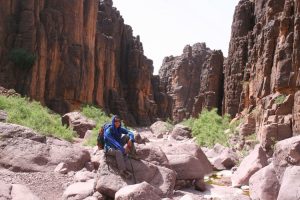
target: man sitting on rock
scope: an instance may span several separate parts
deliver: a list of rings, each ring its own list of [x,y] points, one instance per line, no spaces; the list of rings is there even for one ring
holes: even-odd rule
[[[125,162],[123,156],[129,154],[134,153],[135,150],[134,145],[134,134],[121,126],[121,122],[120,117],[116,116],[113,116],[111,126],[105,130],[104,134],[105,148],[107,155],[115,156],[116,158],[118,168],[122,176],[123,175],[127,175]]]

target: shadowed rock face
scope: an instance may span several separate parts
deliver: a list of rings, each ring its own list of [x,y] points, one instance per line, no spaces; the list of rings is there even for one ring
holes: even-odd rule
[[[264,108],[267,112],[261,112],[257,119],[259,128],[264,122],[271,121],[269,116],[278,116],[292,114],[291,124],[294,134],[299,134],[299,97],[299,88],[300,84],[299,67],[300,56],[299,51],[300,40],[299,27],[300,23],[299,19],[300,5],[299,1],[285,0],[261,0],[255,1],[245,0],[241,0],[237,6],[235,12],[232,27],[232,32],[228,57],[227,61],[225,65],[224,111],[234,117],[238,113],[246,108],[250,110],[257,106]],[[280,102],[272,97],[280,94],[293,101],[288,103],[292,107],[281,108]]]
[[[93,103],[103,108],[107,111],[121,115],[129,124],[150,124],[154,119],[156,111],[151,82],[153,69],[152,62],[143,55],[143,48],[138,36],[133,38],[131,26],[125,25],[120,13],[112,5],[112,0],[82,0],[0,0],[0,84],[7,88],[14,88],[20,93],[31,97],[42,102],[55,111],[63,113],[76,109],[83,103]],[[28,69],[20,69],[9,60],[10,51],[17,48],[21,48],[36,55],[35,65]]]
[[[185,47],[181,56],[175,57],[171,56],[164,59],[162,66],[159,72],[160,80],[162,91],[170,95],[172,99],[171,104],[171,115],[176,122],[182,121],[185,118],[194,117],[198,115],[204,107],[208,108],[217,107],[220,111],[222,106],[223,90],[223,55],[221,51],[213,51],[206,47],[205,43],[198,43],[190,47],[189,45]]]

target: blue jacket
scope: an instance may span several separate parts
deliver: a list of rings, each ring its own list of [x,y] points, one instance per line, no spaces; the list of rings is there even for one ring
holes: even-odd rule
[[[113,116],[112,121],[112,123],[110,127],[106,129],[104,133],[105,149],[108,150],[109,148],[113,148],[119,150],[124,154],[125,154],[125,150],[123,146],[121,138],[122,136],[122,134],[124,134],[128,135],[131,141],[134,142],[134,134],[126,129],[120,126],[121,127],[117,128],[114,126],[115,116]]]

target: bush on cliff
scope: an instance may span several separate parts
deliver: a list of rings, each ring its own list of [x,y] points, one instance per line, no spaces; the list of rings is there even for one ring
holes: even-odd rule
[[[27,69],[32,67],[35,62],[36,58],[36,55],[22,48],[18,48],[11,50],[9,57],[10,60],[18,67],[22,69]]]
[[[230,117],[227,115],[223,116],[223,117],[217,114],[217,109],[213,109],[209,111],[208,110],[204,110],[199,114],[198,118],[191,118],[181,123],[191,128],[193,136],[197,138],[197,141],[200,146],[206,146],[210,147],[217,143],[227,146],[228,146],[229,133],[225,132],[225,130],[229,129],[233,131],[234,127],[230,125]]]
[[[70,141],[73,139],[74,133],[72,130],[62,125],[60,115],[52,113],[50,110],[43,106],[38,102],[34,101],[30,101],[26,98],[18,97],[12,97],[0,96],[0,109],[5,110],[8,114],[8,122],[25,126],[31,128],[36,131],[47,136],[51,135],[56,137]]]

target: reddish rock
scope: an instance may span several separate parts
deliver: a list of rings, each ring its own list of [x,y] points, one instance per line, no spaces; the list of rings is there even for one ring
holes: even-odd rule
[[[111,113],[118,114],[129,124],[149,124],[155,120],[157,111],[152,84],[153,62],[145,57],[142,44],[138,36],[134,37],[130,26],[124,24],[124,20],[113,4],[111,0],[100,1],[96,0],[73,1],[65,0],[31,0],[23,1],[1,0],[0,21],[0,69],[0,85],[9,88],[14,88],[18,92],[40,101],[56,112],[65,113],[75,110],[85,103],[96,105]],[[29,69],[20,69],[9,60],[11,51],[17,48],[22,48],[28,52],[36,55],[35,64]]]
[[[207,151],[205,154],[209,159],[215,170],[219,170],[230,169],[235,166],[238,162],[238,155],[229,148],[227,147],[225,147],[219,144],[216,144],[213,148],[213,149]]]
[[[66,199],[73,199],[71,198],[78,199],[83,199],[93,194],[94,180],[90,180],[86,182],[80,182],[74,183],[68,186],[64,192],[63,194],[63,198]]]
[[[169,162],[166,155],[165,154],[161,149],[162,148],[151,145],[136,145],[136,157],[138,157],[138,158],[152,163],[156,165],[166,166],[167,167],[169,166]]]
[[[172,195],[175,184],[176,177],[176,173],[174,171],[164,167],[158,166],[142,160],[138,160],[130,159],[132,160],[125,159],[126,167],[131,176],[125,177],[120,176],[120,174],[116,164],[115,158],[108,156],[105,160],[105,162],[101,162],[98,170],[95,189],[101,193],[112,198],[114,198],[117,191],[125,186],[134,184],[134,176],[137,182],[139,183],[144,181],[157,188],[162,192],[163,196],[168,196]],[[104,156],[103,154],[100,161],[104,161]]]
[[[247,136],[254,134],[256,130],[256,121],[254,116],[252,115],[248,115],[243,118],[243,122],[239,125],[239,135],[244,136],[244,137]]]
[[[268,126],[267,124],[277,123],[277,133],[280,127],[280,134],[285,131],[283,139],[299,133],[299,97],[300,75],[299,71],[300,55],[298,51],[300,43],[300,23],[297,17],[300,11],[299,3],[291,0],[280,0],[275,3],[271,0],[261,1],[241,0],[236,7],[232,27],[232,31],[228,55],[227,59],[224,66],[225,79],[224,96],[224,113],[228,113],[233,117],[238,113],[243,111],[252,112],[256,119],[256,123],[257,131],[262,126]],[[282,122],[279,120],[288,115],[292,115],[291,122]],[[271,132],[276,133],[275,129]],[[293,134],[291,128],[293,127]]]
[[[281,185],[278,196],[277,200],[284,200],[299,199],[300,197],[300,166],[291,166],[293,167],[288,167],[284,173],[283,179]]]
[[[126,200],[130,199],[135,200],[141,199],[140,200],[144,199],[151,200],[155,200],[160,199],[161,191],[160,191],[156,188],[145,182],[143,182],[141,183],[124,187],[117,191],[116,195],[115,196],[115,200]]]
[[[76,131],[80,138],[84,138],[85,135],[88,130],[91,130],[96,127],[96,122],[83,116],[80,112],[73,112],[63,115],[62,120],[62,124],[67,126],[68,127],[69,127],[75,131]]]
[[[11,198],[15,200],[21,200],[23,199],[38,200],[41,198],[39,198],[34,194],[32,192],[27,186],[19,184],[12,184],[11,194]]]
[[[174,122],[179,122],[186,118],[198,116],[203,108],[210,108],[217,107],[221,111],[222,98],[223,94],[223,55],[221,51],[214,51],[207,48],[205,43],[197,43],[192,46],[187,45],[184,49],[182,55],[176,57],[170,56],[165,58],[159,72],[160,80],[160,84],[163,92],[165,92],[172,97],[172,103],[170,116],[172,116]]]
[[[285,140],[279,141],[281,142],[276,143],[273,158],[274,167],[279,181],[281,183],[285,171],[287,167],[300,164],[300,136],[296,136]]]
[[[251,176],[264,167],[268,165],[266,152],[259,146],[261,145],[257,145],[253,151],[246,157],[244,159],[241,163],[237,170],[238,171],[235,171],[231,178],[232,182],[232,186],[236,187],[238,186],[247,185],[249,184],[249,180]]]
[[[9,168],[13,171],[29,172],[40,171],[53,171],[58,164],[62,162],[65,163],[66,170],[69,171],[79,170],[83,168],[86,162],[90,161],[90,156],[89,152],[78,146],[74,146],[69,142],[39,135],[31,129],[13,124],[3,123],[0,122],[0,138],[1,136],[0,144],[1,148],[0,155],[0,164]]]
[[[256,200],[272,200],[277,199],[278,193],[280,186],[278,181],[276,175],[273,164],[271,164],[261,169],[253,175],[251,177],[249,181],[250,190],[250,195],[251,199]]]
[[[178,140],[182,140],[192,138],[191,129],[186,126],[180,125],[182,124],[177,124],[173,129],[170,135],[171,137],[172,138]]]

